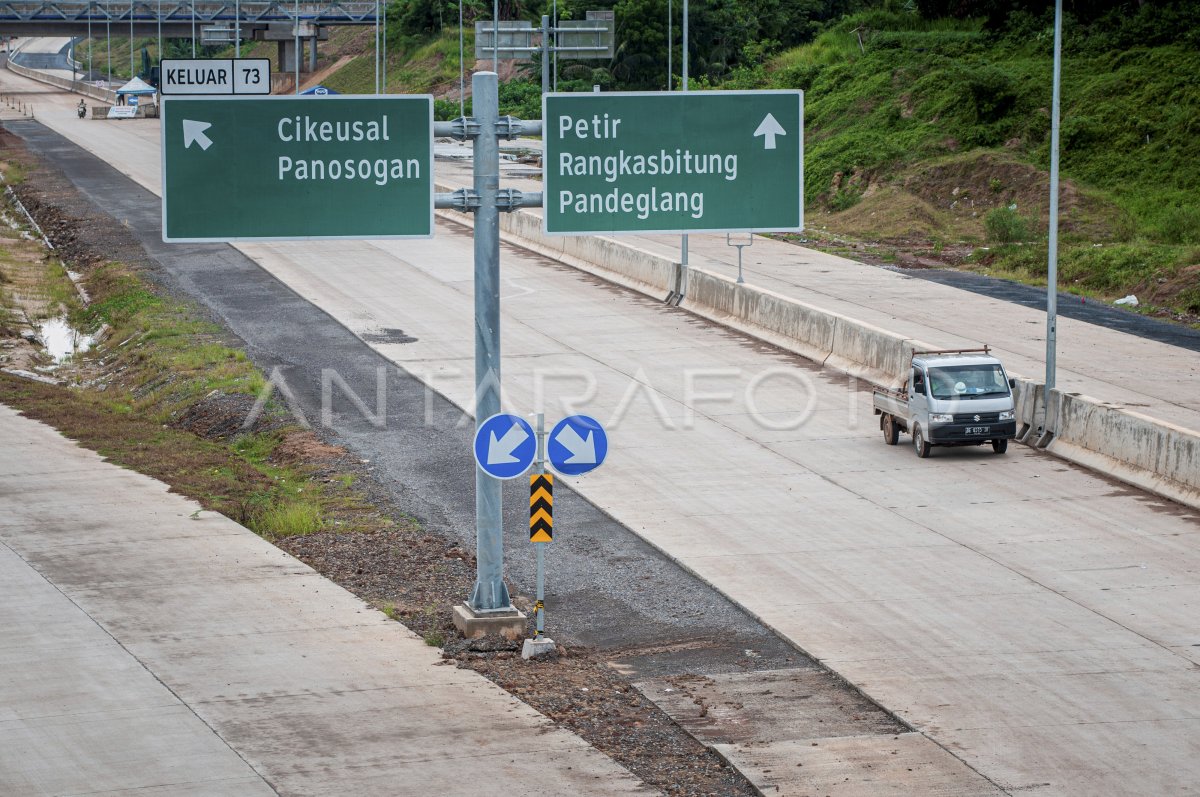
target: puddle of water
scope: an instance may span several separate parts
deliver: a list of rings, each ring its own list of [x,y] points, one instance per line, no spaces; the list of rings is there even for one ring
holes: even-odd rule
[[[70,357],[78,353],[86,352],[95,342],[94,336],[81,333],[70,326],[64,317],[58,317],[40,322],[38,326],[38,337],[43,343],[47,351],[53,358],[56,364],[60,364],[64,362]]]

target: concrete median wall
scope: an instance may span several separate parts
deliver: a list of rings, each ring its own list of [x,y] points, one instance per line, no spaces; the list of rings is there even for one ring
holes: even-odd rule
[[[702,270],[692,270],[688,276],[687,296],[680,305],[697,314],[755,336],[817,362],[824,363],[833,350],[837,316],[770,291],[747,287]]]
[[[1018,377],[1015,397],[1022,442],[1174,500],[1200,508],[1200,434],[1087,397],[1051,391],[1048,401],[1041,383]],[[803,302],[701,269],[688,268],[686,296],[679,305],[696,314],[741,331],[812,360],[884,386],[896,387],[904,380],[913,351],[941,348]],[[501,237],[511,242],[662,300],[678,288],[681,270],[678,262],[614,239],[597,236],[545,236],[539,215],[518,212],[501,214]],[[450,216],[471,224],[464,214],[446,212]]]
[[[1057,420],[1054,437],[1046,448],[1052,453],[1116,477],[1126,482],[1195,507],[1200,507],[1200,433],[1180,427],[1082,395],[1052,391],[1052,403],[1057,402]]]
[[[9,60],[6,67],[16,74],[86,96],[99,101],[115,105],[116,99],[116,92],[111,90],[99,88],[83,81],[74,81],[47,74],[43,72],[16,64]]]

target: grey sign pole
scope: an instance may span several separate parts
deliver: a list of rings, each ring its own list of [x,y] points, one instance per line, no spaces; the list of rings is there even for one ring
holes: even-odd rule
[[[476,426],[500,411],[501,365],[498,208],[497,197],[499,184],[498,105],[498,80],[496,72],[485,72],[473,74],[473,116],[480,131],[474,142],[474,191],[478,199],[474,231],[475,350]],[[501,482],[476,467],[477,578],[468,605],[475,612],[512,611],[511,600],[503,578],[503,534],[501,504]]]
[[[1045,388],[1049,399],[1049,391],[1055,388],[1056,370],[1057,271],[1057,245],[1059,198],[1059,144],[1062,0],[1056,0],[1054,48],[1051,147],[1050,193],[1048,255],[1046,360]]]
[[[544,636],[545,626],[544,594],[545,552],[546,543],[536,541],[535,545],[537,558],[536,571],[535,637],[539,639]],[[537,413],[536,421],[537,451],[534,467],[535,474],[545,474],[545,436],[544,413]]]
[[[550,17],[544,14],[541,19],[542,27],[541,61],[542,81],[542,95],[544,96],[550,91]]]
[[[689,0],[683,0],[682,21],[682,90],[685,94],[689,89]],[[683,234],[681,242],[681,268],[679,290],[680,297],[686,296],[689,255],[688,249],[689,241],[688,234]]]

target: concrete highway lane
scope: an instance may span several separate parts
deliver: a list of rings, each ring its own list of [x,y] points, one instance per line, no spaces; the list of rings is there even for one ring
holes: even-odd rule
[[[507,247],[502,255],[505,400],[516,413],[586,411],[610,427],[610,459],[601,470],[569,481],[578,491],[1007,791],[1081,795],[1193,794],[1200,777],[1200,522],[1198,514],[1019,445],[999,457],[984,449],[936,450],[931,460],[918,460],[907,446],[884,446],[864,386],[743,336],[541,258]],[[272,274],[460,406],[470,407],[472,384],[471,238],[443,223],[431,241],[262,244],[239,247]],[[73,98],[49,95],[40,101],[63,111],[38,117],[153,190],[158,156],[155,123],[87,123],[65,118]],[[771,751],[734,748],[729,755],[749,768]],[[388,341],[388,329],[403,329],[405,342]]]

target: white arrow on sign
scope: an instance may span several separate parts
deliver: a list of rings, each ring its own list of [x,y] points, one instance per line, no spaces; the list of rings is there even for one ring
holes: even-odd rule
[[[577,431],[572,426],[566,425],[555,440],[571,452],[571,456],[564,460],[564,464],[589,464],[596,463],[595,439],[592,432],[588,431],[585,437],[580,437]]]
[[[502,438],[497,438],[494,430],[490,434],[490,442],[488,447],[487,460],[488,465],[508,464],[517,463],[519,459],[513,455],[513,451],[529,437],[519,424],[514,423],[505,433]]]
[[[765,149],[772,150],[776,148],[776,136],[783,135],[787,135],[787,133],[777,121],[772,114],[768,113],[753,134],[755,137],[764,136]]]
[[[181,121],[183,125],[184,143],[185,149],[189,148],[193,142],[198,144],[205,151],[214,143],[203,132],[211,127],[211,123],[185,119]]]

